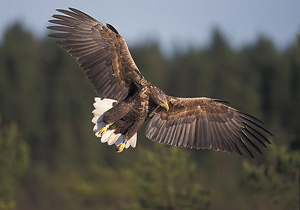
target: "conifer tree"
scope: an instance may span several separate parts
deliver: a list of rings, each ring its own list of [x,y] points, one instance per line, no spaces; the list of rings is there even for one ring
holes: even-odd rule
[[[155,144],[153,149],[141,149],[140,160],[137,169],[137,182],[136,186],[137,190],[137,198],[142,209],[164,209],[168,210],[199,209],[203,210],[208,209],[210,203],[209,198],[209,193],[201,187],[201,183],[197,177],[195,163],[190,160],[187,150],[167,146],[163,145]]]
[[[6,126],[2,124],[1,115],[0,118],[0,187],[0,210],[11,210],[16,208],[16,192],[18,189],[18,178],[20,178],[28,167],[30,161],[29,148],[25,141],[19,138],[17,125],[14,123],[9,124],[11,125]]]

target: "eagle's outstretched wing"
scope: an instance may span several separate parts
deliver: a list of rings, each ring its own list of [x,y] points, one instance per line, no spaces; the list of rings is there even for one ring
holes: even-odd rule
[[[243,152],[247,154],[251,157],[254,157],[250,149],[251,149],[260,154],[262,153],[258,146],[258,145],[266,147],[265,143],[272,144],[264,135],[273,135],[261,126],[262,122],[256,118],[228,106],[226,102],[214,99],[206,98],[183,98],[169,97],[169,112],[162,109],[156,113],[148,124],[146,130],[146,137],[157,142],[170,145],[177,146],[201,149],[213,149],[243,155]]]
[[[51,23],[57,24],[57,26],[50,26],[47,28],[62,32],[48,35],[54,38],[63,38],[55,43],[57,43],[72,56],[76,58],[77,63],[79,64],[101,98],[107,98],[120,101],[126,96],[133,81],[138,82],[142,77],[131,56],[125,41],[115,28],[108,24],[106,26],[96,20],[88,15],[74,8],[68,8],[71,10],[64,10],[60,9],[56,10],[66,15],[53,15],[54,20],[50,20]]]

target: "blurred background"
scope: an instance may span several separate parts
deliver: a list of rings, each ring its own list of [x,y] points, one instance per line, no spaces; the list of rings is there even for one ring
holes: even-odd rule
[[[297,35],[300,31],[299,0],[225,1],[206,0],[198,1],[107,1],[57,1],[16,0],[4,2],[0,10],[0,209],[44,209],[166,209],[170,210],[193,209],[231,209],[236,210],[299,209],[300,125],[300,39]],[[139,131],[137,149],[128,149],[117,155],[115,147],[102,144],[94,135],[91,121],[95,92],[73,58],[46,36],[50,31],[45,28],[57,8],[66,9],[70,6],[80,9],[102,22],[113,24],[127,42],[133,57],[140,70],[147,79],[170,95],[186,97],[205,96],[229,101],[232,106],[257,117],[266,123],[266,128],[274,134],[271,147],[263,150],[264,156],[257,156],[253,159],[236,155],[206,150],[195,150],[166,146],[152,142],[144,137],[144,127]]]

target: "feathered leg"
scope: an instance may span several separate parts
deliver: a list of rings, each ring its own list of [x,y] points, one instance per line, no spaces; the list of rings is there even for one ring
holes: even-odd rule
[[[128,130],[125,136],[124,140],[122,140],[118,145],[117,143],[116,149],[118,153],[122,152],[125,147],[127,148],[128,146],[125,144],[129,144],[129,141],[135,141],[134,143],[135,145],[136,139],[136,134],[139,129],[140,129],[143,124],[145,119],[140,119],[140,120],[134,123]]]

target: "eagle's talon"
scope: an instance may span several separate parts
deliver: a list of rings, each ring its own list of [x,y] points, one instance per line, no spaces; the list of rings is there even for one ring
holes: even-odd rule
[[[126,143],[127,142],[124,142],[116,146],[117,153],[118,153],[122,152],[125,147]]]
[[[107,125],[98,131],[98,135],[104,135],[104,134],[107,130],[109,126]]]

